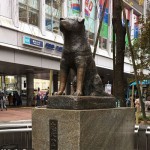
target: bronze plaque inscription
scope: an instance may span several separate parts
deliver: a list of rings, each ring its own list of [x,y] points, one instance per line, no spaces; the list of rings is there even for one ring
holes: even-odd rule
[[[49,128],[50,134],[50,150],[58,150],[58,121],[56,120],[49,120],[49,126],[50,130]]]

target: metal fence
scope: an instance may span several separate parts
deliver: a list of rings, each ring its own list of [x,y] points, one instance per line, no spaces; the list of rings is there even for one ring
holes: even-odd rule
[[[135,135],[134,139],[135,141],[134,146],[134,150],[150,150],[150,126],[142,125],[138,126],[140,125],[135,125],[135,129],[134,131]]]
[[[28,150],[32,149],[32,127],[31,123],[22,123],[18,124],[1,124],[0,127],[0,150],[10,150],[14,149],[15,150],[20,150],[25,149],[23,150]]]
[[[0,150],[13,150],[11,149],[18,150],[32,150],[32,124],[30,123],[22,123],[18,124],[4,124],[0,125]],[[150,126],[140,125],[135,125],[134,136],[135,134],[134,141],[134,150],[150,150]]]

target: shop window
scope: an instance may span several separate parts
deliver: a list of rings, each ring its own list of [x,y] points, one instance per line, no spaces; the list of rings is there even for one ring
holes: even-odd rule
[[[19,0],[19,20],[33,25],[38,26],[39,22],[39,2],[41,1],[37,0]]]
[[[99,48],[103,49],[107,49],[107,39],[103,38],[104,37],[99,37]]]
[[[60,12],[61,8],[61,3],[62,5],[61,1],[51,0],[46,0],[45,3],[45,11],[46,15],[45,24],[47,30],[52,31],[56,33],[59,33],[59,19],[61,16],[60,17],[61,12],[60,14],[61,10]]]
[[[126,44],[125,49],[125,56],[129,58],[130,57],[130,53],[129,48]]]
[[[91,32],[89,32],[88,35],[88,40],[90,44],[90,45],[94,45],[94,38],[95,34]]]

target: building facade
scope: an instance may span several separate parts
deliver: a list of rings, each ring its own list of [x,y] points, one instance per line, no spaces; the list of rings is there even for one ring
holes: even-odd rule
[[[91,45],[93,51],[95,41],[104,0],[62,0],[8,0],[6,1],[0,1],[0,69],[0,73],[2,77],[2,90],[5,86],[3,76],[12,75],[18,77],[17,84],[19,90],[23,81],[20,78],[24,75],[26,78],[28,98],[32,98],[34,86],[33,81],[34,78],[45,79],[49,80],[50,74],[51,69],[53,73],[53,91],[56,91],[58,87],[57,85],[60,67],[59,66],[62,50],[63,52],[63,38],[61,33],[59,29],[59,17],[81,16],[85,18],[85,26],[87,33],[88,38]],[[105,11],[102,27],[100,34],[97,50],[95,60],[98,71],[104,82],[104,84],[108,82],[112,84],[112,72],[113,68],[112,51],[112,0],[108,0]],[[138,37],[138,26],[137,24],[139,16],[143,13],[143,2],[136,0],[124,0],[126,15],[127,19],[129,20],[129,24],[131,36],[132,39]],[[131,62],[128,58],[125,58],[124,69],[125,76],[126,78],[132,74],[133,70]]]

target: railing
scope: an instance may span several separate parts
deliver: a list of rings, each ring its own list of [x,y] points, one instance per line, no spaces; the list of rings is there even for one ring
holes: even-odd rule
[[[138,126],[140,125],[135,125],[135,131],[134,129],[135,136],[134,141],[135,139],[134,150],[150,150],[150,126],[142,125]]]
[[[15,149],[19,150],[20,149],[24,149],[31,150],[32,148],[32,127],[31,123],[21,123],[19,124],[1,124],[0,127],[0,150],[11,149]]]
[[[23,150],[21,149],[28,150],[32,150],[32,124],[30,123],[23,123],[21,124],[4,124],[0,125],[0,150],[12,149]],[[134,150],[150,150],[150,126],[139,125],[135,125],[135,127],[134,131],[135,135],[134,140],[135,140],[134,145]]]

